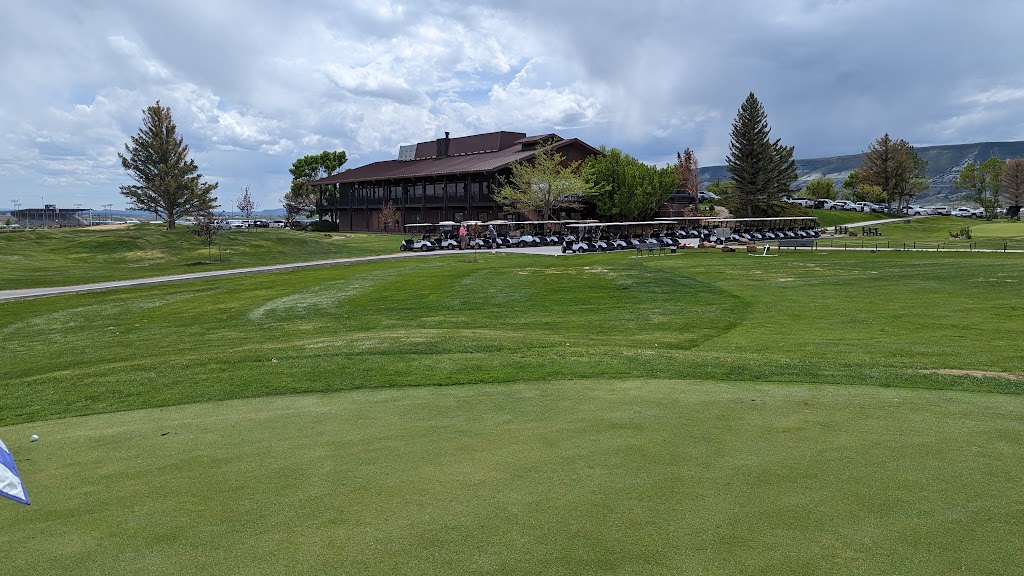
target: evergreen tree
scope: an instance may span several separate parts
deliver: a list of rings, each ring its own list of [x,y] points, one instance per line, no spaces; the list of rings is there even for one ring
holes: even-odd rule
[[[732,125],[730,152],[727,158],[727,168],[731,175],[733,183],[730,200],[736,210],[748,217],[770,215],[776,211],[776,203],[789,192],[791,186],[797,177],[796,165],[793,156],[793,148],[782,145],[780,139],[770,140],[770,129],[764,109],[752,91],[741,106]]]
[[[217,181],[211,184],[204,182],[195,162],[189,158],[189,149],[178,134],[169,107],[163,107],[158,100],[155,105],[146,108],[139,133],[131,138],[131,146],[125,144],[125,154],[118,153],[123,169],[135,181],[136,185],[120,185],[120,191],[129,201],[129,208],[153,213],[166,221],[168,229],[174,229],[176,221],[182,217],[208,213],[217,207],[216,200],[211,194],[218,186]]]

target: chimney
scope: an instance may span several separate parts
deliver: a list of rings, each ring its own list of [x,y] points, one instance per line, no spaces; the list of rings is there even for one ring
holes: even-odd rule
[[[436,156],[439,158],[443,158],[448,156],[450,137],[449,138],[450,133],[446,130],[444,139],[437,139],[437,152]]]

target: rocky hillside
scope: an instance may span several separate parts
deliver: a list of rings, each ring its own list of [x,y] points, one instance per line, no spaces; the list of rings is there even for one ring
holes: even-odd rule
[[[931,183],[930,189],[918,197],[919,202],[925,203],[951,201],[962,192],[952,187],[952,183],[957,177],[961,168],[969,162],[982,162],[993,156],[1005,159],[1024,156],[1024,141],[1014,142],[986,142],[982,143],[920,147],[916,148],[917,153],[928,162],[927,175]],[[824,177],[834,179],[839,187],[850,172],[860,166],[861,154],[797,160],[798,171],[800,178],[797,184],[801,188],[811,180]],[[719,179],[728,179],[729,175],[724,165],[700,168],[701,180],[706,183]]]

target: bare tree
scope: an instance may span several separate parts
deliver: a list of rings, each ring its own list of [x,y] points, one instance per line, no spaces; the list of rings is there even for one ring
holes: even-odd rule
[[[243,192],[242,196],[236,201],[236,207],[241,214],[245,217],[245,219],[251,222],[253,213],[259,208],[259,203],[253,200],[250,193],[250,186],[246,185],[242,190]]]
[[[1006,162],[1003,173],[1001,191],[1006,201],[1008,206],[1020,206],[1024,205],[1024,158],[1012,158]]]
[[[211,213],[207,212],[197,216],[195,225],[191,230],[192,233],[199,236],[208,249],[208,258],[207,263],[213,263],[212,258],[212,244],[216,236],[220,232],[221,228]]]
[[[385,233],[387,233],[390,227],[397,228],[400,223],[400,214],[398,209],[394,205],[393,201],[389,201],[381,208],[380,215],[381,222]]]
[[[678,187],[681,192],[692,195],[695,203],[697,203],[699,194],[701,188],[698,165],[696,157],[694,153],[690,148],[686,148],[681,156],[677,151],[677,160],[676,169],[678,177]]]

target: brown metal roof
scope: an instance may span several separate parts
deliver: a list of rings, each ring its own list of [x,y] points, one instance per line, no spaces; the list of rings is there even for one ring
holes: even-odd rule
[[[407,161],[391,160],[376,162],[352,169],[312,182],[316,185],[399,179],[469,173],[488,173],[500,170],[515,162],[529,158],[537,153],[537,149],[533,148],[524,150],[522,145],[515,145],[501,150],[449,156],[442,158],[426,158]],[[562,140],[553,146],[556,150],[575,143],[596,154],[601,153],[587,144],[577,139]],[[515,134],[505,132],[492,134]],[[453,146],[456,139],[452,139]]]
[[[525,133],[499,131],[495,132],[455,138],[451,138],[449,143],[448,156],[492,152],[506,149],[513,146],[519,139],[526,137]],[[437,140],[417,143],[415,157],[416,159],[433,158],[437,156]]]
[[[537,142],[552,141],[558,141],[562,139],[556,134],[552,133],[538,135],[525,137],[521,138],[514,143],[519,144],[528,144]]]

